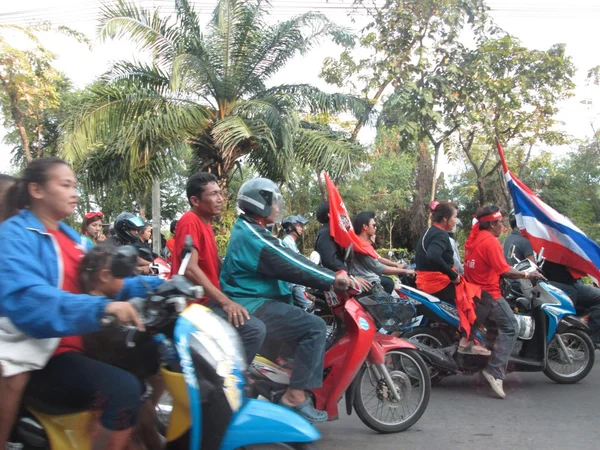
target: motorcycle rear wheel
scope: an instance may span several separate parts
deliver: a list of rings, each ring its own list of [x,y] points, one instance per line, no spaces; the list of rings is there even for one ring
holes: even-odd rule
[[[451,346],[453,342],[446,332],[436,328],[428,327],[415,327],[410,331],[402,335],[403,338],[416,341],[435,349]],[[436,385],[448,374],[439,371],[433,367],[429,367],[429,371],[432,385]]]
[[[425,411],[429,401],[431,389],[431,383],[428,368],[418,353],[411,349],[396,349],[387,352],[385,358],[388,371],[401,396],[400,402],[393,400],[385,382],[382,377],[376,377],[375,366],[365,364],[360,370],[356,379],[356,391],[354,401],[354,407],[358,416],[365,425],[380,433],[392,433],[404,431],[418,421]],[[416,403],[410,401],[412,392],[416,393]],[[375,407],[371,406],[374,401]]]
[[[258,444],[242,447],[239,449],[250,450],[318,450],[318,447],[315,442],[309,442],[307,443],[280,443]]]
[[[552,340],[548,345],[546,357],[547,361],[547,366],[544,373],[547,377],[559,384],[571,384],[579,382],[587,376],[593,367],[595,358],[595,348],[593,343],[587,334],[580,330],[574,328],[570,328],[563,333],[555,335]],[[557,339],[562,339],[573,359],[584,360],[578,369],[575,364],[569,364],[565,359]],[[566,373],[557,369],[560,367],[570,367],[573,366],[573,370]]]

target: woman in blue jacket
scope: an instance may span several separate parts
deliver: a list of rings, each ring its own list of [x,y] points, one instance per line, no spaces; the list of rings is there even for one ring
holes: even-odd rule
[[[77,342],[72,337],[99,330],[101,316],[112,313],[122,323],[143,327],[134,307],[126,302],[111,302],[108,298],[79,294],[77,278],[79,262],[84,253],[80,235],[60,221],[73,214],[77,203],[76,177],[66,162],[58,158],[40,158],[30,163],[6,196],[6,211],[21,211],[0,225],[0,252],[4,259],[4,274],[0,289],[0,359],[4,375],[14,376],[37,370],[34,378],[43,378],[46,370],[54,377],[63,369],[65,386],[56,386],[57,390],[68,388],[72,398],[79,398],[81,407],[91,407],[98,399],[103,409],[98,433],[94,438],[94,449],[127,449],[139,407],[142,387],[136,377],[122,370],[88,358],[77,351]],[[8,405],[3,395],[3,407],[15,409],[15,405]],[[58,353],[59,340],[65,338]]]

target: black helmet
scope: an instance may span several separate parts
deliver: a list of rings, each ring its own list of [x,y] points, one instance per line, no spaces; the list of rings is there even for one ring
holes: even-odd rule
[[[174,235],[175,233],[176,228],[178,221],[179,220],[172,220],[170,226],[170,233]]]
[[[288,234],[295,230],[295,226],[296,224],[305,225],[308,221],[309,220],[301,216],[296,215],[294,216],[289,216],[285,217],[282,221],[282,224],[283,228]]]
[[[248,181],[243,184],[238,192],[237,203],[238,207],[245,213],[262,218],[266,218],[272,216],[273,210],[276,209],[277,217],[273,217],[273,222],[278,222],[283,215],[284,209],[283,197],[279,188],[273,181],[263,178],[257,178]]]
[[[123,212],[117,216],[114,225],[115,232],[118,239],[122,244],[133,244],[139,241],[139,237],[135,234],[130,233],[131,230],[137,230],[145,226],[144,220],[128,212]]]

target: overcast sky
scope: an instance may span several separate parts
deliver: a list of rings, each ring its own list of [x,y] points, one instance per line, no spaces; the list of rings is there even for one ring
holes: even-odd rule
[[[600,64],[600,53],[597,46],[600,41],[600,1],[594,0],[488,0],[491,15],[499,26],[520,39],[529,48],[546,49],[556,43],[564,43],[578,70],[576,77],[577,88],[575,97],[562,104],[558,119],[564,123],[561,128],[577,138],[584,138],[591,134],[590,120],[600,121],[597,116],[600,111],[600,87],[586,87],[585,80],[587,69]],[[57,68],[65,73],[78,87],[82,87],[106,70],[111,61],[135,57],[135,49],[123,41],[115,43],[99,43],[95,38],[96,20],[99,2],[94,0],[22,0],[15,2],[3,0],[0,5],[0,24],[16,23],[22,25],[37,19],[49,20],[56,24],[64,24],[85,33],[94,40],[93,51],[66,38],[49,35],[43,36],[43,43],[58,55]],[[317,77],[324,57],[339,55],[339,48],[330,43],[324,42],[306,56],[296,58],[273,79],[273,83],[312,83],[324,89],[333,90]],[[274,19],[283,19],[292,15],[312,10],[321,10],[338,23],[357,30],[357,26],[348,19],[350,0],[309,0],[301,2],[294,0],[272,0]],[[9,171],[10,148],[0,143],[0,171]],[[172,9],[173,2],[168,0],[141,0],[145,6],[159,5],[167,12]],[[214,0],[193,1],[202,12],[209,13],[215,4]],[[360,139],[367,143],[374,135],[373,130],[366,129]],[[597,107],[592,109],[580,103],[584,100],[592,100]]]

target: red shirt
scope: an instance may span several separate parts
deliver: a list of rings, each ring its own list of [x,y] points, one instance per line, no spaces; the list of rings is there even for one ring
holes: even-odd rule
[[[176,275],[181,264],[181,255],[185,245],[185,239],[188,235],[192,237],[194,247],[198,252],[198,266],[216,288],[220,289],[219,275],[220,271],[220,265],[217,247],[213,229],[211,223],[205,223],[193,211],[187,211],[177,223],[174,250],[172,257],[171,275]]]
[[[58,245],[59,251],[59,269],[63,273],[58,275],[62,282],[60,289],[76,294],[81,293],[79,282],[79,266],[84,254],[79,245],[73,241],[65,234],[57,230],[47,230],[48,233],[52,235]],[[62,338],[57,349],[54,354],[55,355],[70,351],[84,352],[82,336],[71,336]]]
[[[170,255],[167,259],[167,260],[170,264],[172,261],[172,255],[174,254],[175,250],[175,237],[173,236],[166,241],[166,246],[169,251]]]
[[[501,245],[496,237],[486,230],[481,230],[473,243],[471,252],[465,255],[464,274],[467,281],[476,284],[489,293],[495,299],[501,298],[502,294],[500,288],[500,275],[510,270],[511,266],[506,262]]]

